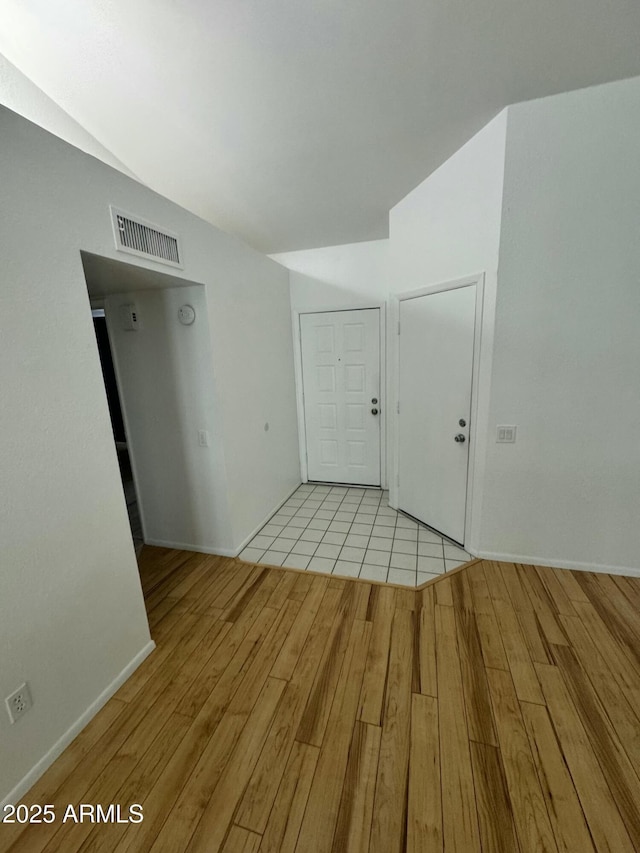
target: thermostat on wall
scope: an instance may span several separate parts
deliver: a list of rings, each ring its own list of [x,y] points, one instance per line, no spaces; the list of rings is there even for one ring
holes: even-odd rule
[[[181,324],[186,325],[190,325],[194,323],[195,319],[195,311],[193,307],[189,304],[185,304],[180,307],[178,311],[178,318]]]

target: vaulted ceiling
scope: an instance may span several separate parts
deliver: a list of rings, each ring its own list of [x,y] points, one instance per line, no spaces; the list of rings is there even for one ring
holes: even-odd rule
[[[629,76],[640,74],[640,2],[633,0],[267,0],[0,0],[0,51],[149,186],[266,253],[373,239],[387,235],[387,211],[507,104]]]

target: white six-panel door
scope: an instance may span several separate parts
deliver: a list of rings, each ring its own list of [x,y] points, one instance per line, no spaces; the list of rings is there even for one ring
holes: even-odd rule
[[[458,542],[464,543],[474,345],[476,286],[470,285],[400,301],[398,449],[399,453],[399,508]]]
[[[305,431],[309,480],[380,486],[380,309],[363,309],[300,314]]]

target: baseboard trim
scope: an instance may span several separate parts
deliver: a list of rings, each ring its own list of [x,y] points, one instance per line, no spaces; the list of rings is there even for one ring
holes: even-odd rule
[[[15,805],[32,787],[81,731],[102,708],[156,647],[155,641],[150,640],[108,686],[99,695],[85,711],[8,794],[0,803],[0,811],[6,805],[11,804]]]
[[[228,557],[235,557],[239,551],[233,549],[217,548],[189,543],[179,542],[175,541],[145,538],[145,544],[151,546],[190,551]]]
[[[237,548],[221,548],[174,541],[145,538],[145,544],[153,546],[190,551],[221,556],[228,557],[237,557],[240,553],[267,522],[299,488],[302,483],[298,483],[263,519],[241,543]]]
[[[629,567],[572,561],[561,559],[550,559],[537,556],[531,556],[491,552],[479,550],[474,552],[478,558],[489,560],[537,565],[581,571],[620,575],[632,577],[640,577],[640,568],[633,568]]]
[[[302,482],[296,485],[263,519],[254,529],[242,542],[238,548],[231,556],[238,556],[240,553],[269,520],[286,502],[298,489],[302,484]]]

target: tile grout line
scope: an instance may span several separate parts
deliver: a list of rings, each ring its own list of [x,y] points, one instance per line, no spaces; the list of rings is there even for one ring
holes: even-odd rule
[[[290,557],[300,557],[300,562],[307,558],[306,570],[318,553],[321,545],[334,546],[339,549],[336,557],[321,557],[333,563],[330,573],[322,569],[316,569],[323,573],[333,574],[338,562],[348,562],[358,567],[358,574],[352,577],[361,577],[362,568],[367,564],[374,568],[386,569],[385,580],[388,580],[391,569],[396,567],[391,566],[395,547],[402,542],[407,545],[415,543],[415,555],[398,550],[397,555],[415,557],[415,568],[411,571],[414,576],[412,585],[417,587],[420,555],[420,525],[413,521],[415,527],[406,527],[407,531],[416,530],[416,540],[398,538],[398,530],[406,529],[398,521],[406,516],[388,506],[388,491],[385,505],[383,502],[385,490],[375,490],[364,487],[317,484],[308,489],[308,484],[302,484],[266,523],[245,548],[250,549],[254,540],[261,535],[273,540],[267,548],[260,546],[254,549],[261,551],[260,557],[251,559],[258,563],[265,554],[273,550],[273,544],[278,539],[286,540],[288,547],[285,552],[277,550],[273,553],[278,555],[279,565],[286,568],[283,564]],[[387,554],[386,549],[370,548],[376,525],[392,532],[388,562],[387,566],[365,562],[369,550]],[[426,569],[421,572],[431,575],[446,574],[447,568],[444,539],[431,531],[439,539],[439,543],[421,543],[426,545],[439,544],[442,557],[433,557],[441,563],[440,571],[432,572]],[[337,515],[341,513],[353,514],[353,518],[348,521],[340,521],[339,524],[349,524],[346,531],[332,531],[328,528],[338,521]],[[353,561],[342,556],[344,548],[354,548],[363,551],[362,558]],[[365,546],[347,544],[348,536],[364,536],[368,538]],[[323,541],[328,532],[345,538],[340,545]],[[311,555],[293,551],[302,541],[313,547]],[[261,533],[269,525],[280,527],[280,532],[274,536]],[[317,531],[321,538],[316,541],[302,538],[306,532],[311,530]],[[356,524],[371,527],[367,534],[356,534],[353,529]],[[292,515],[285,515],[286,522],[282,523],[284,519],[277,519],[274,525],[274,518],[285,508],[292,511]],[[311,528],[313,520],[328,523],[326,528]],[[282,532],[288,528],[292,532],[297,532],[296,538],[283,537]],[[381,517],[393,518],[393,525],[380,525]],[[358,500],[346,502],[351,491],[361,491],[360,495],[350,495]],[[311,516],[297,514],[303,508],[314,511]],[[365,497],[369,494],[376,494],[378,500],[365,502]],[[299,528],[291,523],[293,519],[304,522],[304,526]],[[327,501],[338,506],[322,509]],[[320,511],[331,516],[327,519],[318,517]],[[384,505],[392,512],[387,514],[380,512]],[[312,507],[304,506],[310,501],[319,505]],[[338,494],[332,494],[333,488],[343,490]],[[359,514],[365,517],[359,521],[356,519]],[[290,501],[294,501],[293,507],[287,505]],[[431,559],[432,555],[425,555],[426,559]],[[373,513],[363,511],[373,509]],[[317,489],[324,489],[320,494]],[[298,565],[289,568],[300,568]],[[306,486],[303,492],[299,490]]]
[[[331,510],[332,514],[331,518],[327,520],[328,524],[327,528],[322,531],[322,539],[318,542],[314,551],[309,560],[305,569],[309,567],[310,563],[317,554],[317,552],[322,544],[330,545],[335,543],[323,543],[324,536],[331,531],[329,529],[331,525],[336,519],[337,514],[342,511],[341,508],[344,504],[344,499],[348,493],[348,488],[344,495],[340,500],[335,502],[339,505]],[[311,521],[317,517],[317,513],[320,511],[322,506],[331,495],[332,488],[329,488],[329,492],[322,492],[323,499],[320,503],[320,507],[316,508],[314,515],[309,519],[305,530],[317,528],[310,528]],[[318,486],[315,486],[309,494],[317,493]],[[333,569],[338,558],[335,558],[331,573],[333,573]],[[334,559],[332,558],[328,558],[320,557],[323,559]],[[340,547],[341,550],[343,546],[336,546],[334,547]],[[326,519],[317,519],[323,521]],[[332,487],[336,489],[340,487]],[[329,510],[325,510],[325,512],[329,512]],[[334,532],[339,533],[339,531],[335,531]],[[339,556],[340,550],[337,555]]]
[[[343,548],[346,547],[346,540],[350,534],[350,532],[355,522],[355,518],[362,503],[364,497],[364,493],[358,502],[357,507],[354,513],[354,518],[350,524],[349,529],[345,535],[345,543],[341,547],[338,557],[332,569],[332,575],[335,570],[335,568],[342,552]],[[361,561],[360,566],[358,571],[358,575],[355,576],[358,578],[363,564]],[[345,498],[350,493],[348,489]],[[343,562],[350,562],[345,559]],[[343,502],[344,504],[344,499]],[[358,534],[353,534],[356,535]]]
[[[334,532],[338,535],[344,535],[344,541],[339,547],[338,555],[335,559],[330,574],[334,573],[337,563],[341,558],[343,549],[347,547],[357,547],[355,546],[349,546],[345,543],[350,535],[359,535],[351,533],[353,525],[361,522],[356,522],[356,517],[363,506],[364,498],[368,490],[363,487],[362,494],[357,497],[361,498],[356,502],[351,502],[347,503],[347,498],[351,490],[355,489],[359,491],[358,487],[345,487],[345,492],[338,506],[335,510],[333,516],[325,533]],[[349,525],[346,532],[338,531],[330,531],[331,523],[337,521],[337,515],[341,512],[348,512],[350,515],[353,511],[353,518],[348,522],[337,522],[344,523]],[[371,537],[370,533],[367,545],[363,550],[364,552],[362,561],[350,561],[343,557],[342,562],[352,562],[356,565],[359,565],[358,575],[355,577],[359,577],[361,569],[364,564],[364,556],[368,547],[368,543]],[[320,542],[313,555],[315,555],[322,542]],[[319,507],[313,517],[314,519],[320,510]],[[385,490],[380,490],[381,497]],[[380,499],[376,504],[380,507]],[[315,487],[312,493],[319,487]],[[374,520],[377,514],[377,510],[374,516]],[[329,560],[334,558],[325,558]],[[329,490],[329,495],[332,493]],[[352,511],[351,507],[355,508]]]
[[[374,506],[374,504],[369,503],[365,505],[364,500],[368,490],[363,488],[359,501],[346,503],[346,499],[349,494],[350,488],[358,488],[356,487],[344,487],[345,491],[337,507],[332,509],[332,516],[326,529],[322,531],[324,537],[327,533],[332,532],[329,529],[332,523],[336,520],[336,516],[341,512],[353,512],[354,518],[349,522],[349,526],[347,530],[344,534],[345,538],[344,542],[340,546],[340,551],[335,559],[331,574],[335,571],[335,567],[341,556],[343,548],[348,547],[357,547],[355,546],[347,546],[346,541],[349,535],[358,535],[351,533],[354,524],[356,524],[356,516],[361,512],[364,506]],[[299,500],[294,496],[304,494],[305,498],[295,511],[292,516],[286,516],[290,520],[284,525],[275,525],[284,528],[290,525],[292,518],[297,517],[301,519],[306,518],[307,522],[304,528],[300,528],[302,531],[296,540],[290,540],[294,543],[287,553],[284,554],[283,562],[294,553],[293,549],[298,542],[311,540],[301,540],[305,530],[314,529],[309,527],[312,520],[316,518],[318,513],[325,502],[331,495],[331,488],[326,492],[321,493],[324,500],[320,501],[320,506],[316,508],[313,516],[309,517],[301,516],[296,516],[299,509],[312,498],[314,494],[320,497],[317,492],[318,486],[314,486],[310,491],[305,490],[304,492],[296,491],[289,500]],[[380,490],[380,497],[375,504],[376,510],[372,517],[371,531],[368,535],[367,544],[363,549],[363,558],[359,561],[350,561],[343,558],[342,562],[354,562],[354,565],[359,565],[358,578],[365,563],[366,554],[369,549],[370,541],[373,535],[373,528],[375,527],[385,490]],[[395,532],[397,524],[398,513],[395,511],[394,516],[395,521],[393,526],[394,534],[391,540],[391,550],[389,560],[391,559],[391,554],[395,540]],[[307,569],[323,542],[321,539],[317,544],[307,563]],[[380,568],[386,568],[385,581],[388,577],[390,567],[388,564],[386,567],[382,566]],[[259,559],[263,558],[265,553],[273,549],[270,545],[262,554]],[[279,534],[274,537],[274,542],[277,538],[281,538],[282,529]],[[272,522],[270,518],[264,526],[266,527]],[[334,531],[335,533],[340,534],[340,531]],[[359,524],[364,524],[364,522],[357,522]],[[301,554],[300,557],[308,555]],[[350,507],[354,507],[353,511]],[[274,516],[278,514],[274,512]],[[341,488],[339,487],[331,487],[334,488]],[[260,533],[259,531],[256,538]]]
[[[382,503],[383,496],[384,494],[384,490],[381,490],[381,495],[377,505],[378,508],[376,512],[367,543],[364,553],[358,576],[359,578],[365,563],[366,556],[369,549],[371,538],[373,538],[373,530],[375,526],[375,520],[378,516],[378,512]],[[387,565],[387,569],[385,575],[384,582],[386,582],[388,577],[388,572],[389,568]]]
[[[374,506],[371,503],[365,504],[364,499],[368,492],[373,491],[363,487],[359,502],[347,503],[346,500],[351,488],[359,490],[357,486],[348,488],[340,507],[356,507],[353,511],[354,517],[349,523],[349,527],[345,534],[345,541],[341,547],[332,570],[332,575],[335,570],[338,561],[347,562],[352,562],[359,567],[358,574],[354,577],[360,577],[366,558],[376,521],[382,501],[385,490],[381,489],[379,493],[380,497],[376,503],[376,510],[372,517],[371,530],[367,537],[367,543],[364,547],[347,545],[347,540],[350,535],[365,535],[361,534],[352,533],[353,527],[356,523],[366,527],[370,525],[362,521],[357,523],[356,518],[359,512],[362,513],[364,506]],[[358,561],[352,561],[345,558],[341,559],[343,549],[349,547],[357,548],[363,551],[362,559]],[[387,565],[387,572],[385,576],[385,582],[388,575],[388,571],[389,567]]]

